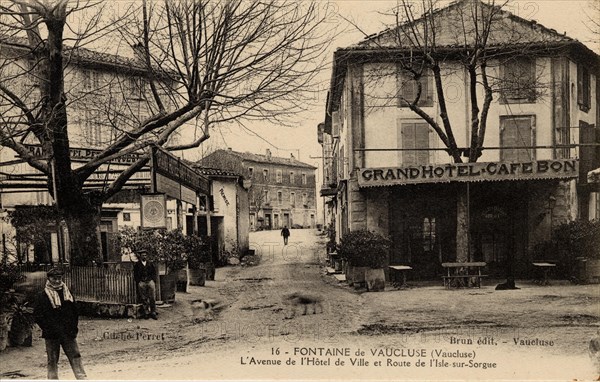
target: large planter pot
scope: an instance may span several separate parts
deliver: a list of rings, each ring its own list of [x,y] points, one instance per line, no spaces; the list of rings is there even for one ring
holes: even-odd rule
[[[354,286],[362,286],[365,284],[366,280],[365,278],[366,272],[368,268],[367,267],[357,266],[352,266],[351,275],[351,277],[353,281]]]
[[[205,269],[206,279],[207,280],[209,280],[214,281],[215,277],[215,267],[214,263],[210,262],[212,263],[205,263],[203,268]]]
[[[368,291],[371,292],[383,291],[385,288],[385,273],[383,268],[378,268],[374,269],[368,268],[365,272],[365,277]]]
[[[179,292],[187,292],[188,286],[188,272],[186,269],[182,269],[177,272],[177,289],[175,289]]]
[[[350,285],[352,285],[353,281],[352,278],[351,269],[354,268],[350,265],[346,265],[343,270],[343,274],[345,275],[346,282]]]
[[[160,292],[161,300],[166,303],[170,303],[174,302],[177,285],[178,273],[175,272],[160,276]]]
[[[7,315],[5,314],[0,314],[0,351],[2,351],[7,347],[8,343],[8,337],[9,329],[7,321]]]
[[[189,269],[189,281],[190,285],[200,286],[204,286],[205,285],[206,277],[206,270],[204,269]]]
[[[22,319],[18,317],[14,317],[8,333],[8,338],[10,346],[32,346],[32,328],[30,324]]]
[[[600,260],[594,259],[588,259],[585,266],[586,274],[586,281],[589,282],[596,282],[600,281]]]

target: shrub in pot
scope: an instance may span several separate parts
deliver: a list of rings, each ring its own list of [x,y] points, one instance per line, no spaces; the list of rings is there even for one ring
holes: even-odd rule
[[[32,346],[32,332],[35,323],[33,313],[33,307],[30,306],[28,302],[20,302],[15,299],[11,306],[11,312],[8,317],[8,323],[9,329],[8,336],[9,342],[11,346]]]
[[[159,229],[151,229],[137,230],[127,227],[119,232],[118,241],[120,248],[126,250],[130,253],[134,253],[136,250],[143,249],[147,251],[146,257],[148,261],[153,262],[157,268],[164,265],[165,273],[159,277],[161,297],[160,299],[166,302],[170,302],[174,301],[178,278],[179,270],[184,269],[186,264],[186,246],[187,238],[180,229],[173,230]]]
[[[202,237],[198,236],[188,236],[188,239],[186,243],[186,251],[191,285],[195,285],[204,286],[206,279],[214,279],[214,267],[212,263],[212,255],[210,238],[207,236]],[[212,275],[212,278],[208,277]]]
[[[360,277],[356,274],[363,274],[369,291],[378,291],[384,289],[385,284],[384,267],[388,264],[389,251],[391,247],[391,242],[387,237],[377,233],[366,230],[359,230],[347,233],[341,239],[338,251],[342,258],[346,259],[350,267],[355,267],[351,274],[353,284],[360,281]]]

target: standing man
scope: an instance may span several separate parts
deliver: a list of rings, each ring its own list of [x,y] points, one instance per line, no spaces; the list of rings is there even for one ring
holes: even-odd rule
[[[288,243],[288,239],[290,235],[290,232],[286,225],[284,227],[281,232],[281,236],[283,236],[284,244],[285,245],[289,244]]]
[[[34,319],[42,330],[42,336],[45,340],[47,360],[48,379],[58,379],[58,363],[61,346],[69,361],[76,379],[87,379],[82,363],[76,339],[78,332],[78,311],[72,295],[63,280],[63,273],[61,269],[54,267],[47,272],[47,279],[44,291],[38,295],[34,308]]]
[[[150,317],[155,320],[157,319],[155,300],[155,288],[156,270],[153,264],[149,261],[146,258],[147,251],[142,249],[135,252],[138,260],[134,265],[134,278],[142,304],[144,312],[144,318],[146,319]]]

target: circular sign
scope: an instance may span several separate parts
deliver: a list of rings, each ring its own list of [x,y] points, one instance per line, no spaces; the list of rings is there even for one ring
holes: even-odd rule
[[[145,204],[143,212],[145,220],[146,220],[152,223],[157,223],[164,219],[164,208],[162,204],[158,201],[149,201]]]

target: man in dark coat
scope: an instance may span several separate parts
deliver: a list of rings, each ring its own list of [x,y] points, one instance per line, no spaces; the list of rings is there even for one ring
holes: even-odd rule
[[[156,320],[157,318],[155,302],[155,281],[157,273],[153,264],[146,259],[147,250],[139,250],[135,252],[138,260],[134,265],[134,278],[142,304],[144,312],[144,318],[148,318],[150,317]]]
[[[281,236],[283,236],[284,244],[285,245],[289,244],[288,243],[288,239],[290,235],[290,232],[286,225],[284,227],[281,232]]]
[[[38,296],[34,308],[34,315],[35,321],[42,330],[42,336],[45,340],[47,360],[48,379],[58,379],[58,363],[61,345],[69,361],[76,379],[87,379],[82,363],[76,339],[78,332],[78,311],[72,295],[66,285],[62,280],[63,272],[55,267],[47,272],[47,279],[45,289]]]

